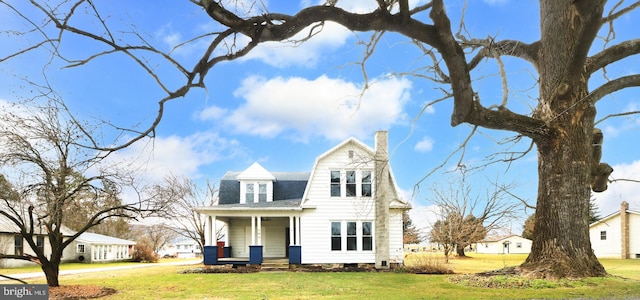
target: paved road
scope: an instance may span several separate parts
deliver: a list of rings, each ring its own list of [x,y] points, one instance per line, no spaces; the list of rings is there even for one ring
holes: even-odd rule
[[[61,270],[59,273],[60,276],[64,275],[68,275],[88,273],[109,271],[116,270],[129,269],[151,267],[163,266],[170,265],[193,265],[200,264],[203,262],[200,260],[190,260],[186,261],[178,261],[159,263],[143,263],[132,265],[122,266],[102,267],[90,268],[86,269],[66,270]],[[6,275],[18,279],[26,279],[33,278],[44,277],[44,273],[40,271],[41,272],[20,273],[16,274]],[[0,276],[0,282],[10,280]]]

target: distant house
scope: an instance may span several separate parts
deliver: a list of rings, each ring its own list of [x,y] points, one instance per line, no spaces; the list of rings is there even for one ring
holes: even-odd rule
[[[200,257],[202,256],[202,252],[198,243],[190,239],[179,239],[162,247],[158,252],[159,257],[165,257],[189,258]]]
[[[63,251],[63,261],[76,261],[88,263],[108,262],[128,260],[132,258],[133,253],[136,242],[95,233],[84,232],[77,238]]]
[[[350,138],[317,157],[311,172],[269,172],[256,162],[243,172],[227,172],[219,184],[219,204],[196,209],[207,216],[207,241],[204,253],[204,263],[209,265],[235,263],[261,264],[264,258],[288,258],[289,264],[371,264],[378,268],[386,268],[403,262],[402,211],[410,208],[409,204],[400,198],[388,160],[388,139],[386,130],[376,133],[375,150],[354,138]],[[224,222],[227,229],[225,251],[218,252],[218,244],[212,239],[216,230],[216,222]]]
[[[18,233],[21,230],[12,222],[4,217],[0,217],[0,253],[11,255],[16,254],[22,255],[23,254],[28,254],[35,255],[28,244]],[[41,227],[35,227],[36,239],[36,245],[43,248],[43,249],[46,254],[51,254],[48,238],[45,230]],[[26,260],[8,259],[0,259],[0,268],[8,268],[32,265],[35,263]]]
[[[499,236],[485,239],[476,243],[476,253],[487,254],[527,254],[531,252],[532,241],[517,235],[510,235],[502,237]]]
[[[622,202],[620,211],[607,216],[596,222],[592,223],[589,227],[590,239],[595,255],[600,258],[620,258],[624,259],[633,258],[640,258],[640,212],[631,210],[630,211],[628,202]]]
[[[131,259],[135,242],[98,234],[85,232],[64,249],[62,259],[63,262],[70,262],[77,261],[90,263],[93,262],[105,262]],[[18,234],[19,228],[13,223],[6,218],[0,217],[0,253],[9,254],[34,254],[27,242]],[[43,227],[36,227],[36,245],[44,250],[46,256],[51,254],[49,239]],[[34,263],[26,260],[8,259],[2,259],[0,262],[0,267],[6,268],[33,265]],[[73,231],[63,226],[62,232],[63,236],[69,237],[73,235]]]

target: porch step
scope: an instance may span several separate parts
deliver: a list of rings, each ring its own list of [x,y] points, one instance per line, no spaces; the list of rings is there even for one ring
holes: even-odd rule
[[[262,261],[261,269],[262,271],[267,272],[279,272],[288,271],[289,269],[289,263],[288,259],[266,259]]]

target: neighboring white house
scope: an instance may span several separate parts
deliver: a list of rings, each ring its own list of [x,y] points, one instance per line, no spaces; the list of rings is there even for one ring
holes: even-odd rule
[[[135,242],[98,234],[85,232],[64,249],[62,258],[62,262],[70,262],[74,261],[87,262],[104,262],[130,259],[133,252],[133,246]],[[28,254],[35,255],[26,241],[18,234],[19,228],[13,223],[6,218],[0,216],[0,253],[7,254]],[[47,256],[51,256],[51,250],[49,240],[44,227],[36,227],[35,241],[37,246],[42,248]],[[2,259],[0,262],[0,267],[5,268],[34,265],[34,263],[26,260],[10,259]],[[64,237],[71,237],[75,232],[65,227],[64,226],[61,231]]]
[[[494,237],[485,239],[476,243],[476,253],[487,254],[527,254],[531,252],[532,241],[517,235],[512,235],[504,237]]]
[[[0,216],[0,253],[9,255],[20,254],[18,255],[26,254],[35,255],[26,241],[23,239],[21,235],[17,234],[20,230],[17,225],[16,225],[8,219]],[[35,241],[37,246],[43,248],[46,255],[50,255],[51,251],[50,246],[46,232],[43,227],[35,227]],[[8,259],[0,259],[0,268],[8,268],[24,266],[35,265],[35,263],[26,260]]]
[[[76,261],[90,263],[107,262],[127,260],[132,258],[133,253],[136,242],[95,233],[84,232],[73,241],[63,252],[63,261]]]
[[[261,264],[264,258],[289,258],[289,264],[373,264],[378,268],[386,268],[403,262],[403,240],[402,211],[410,208],[408,203],[400,199],[393,174],[388,163],[388,139],[386,131],[378,131],[375,136],[375,150],[353,137],[317,157],[311,172],[299,173],[270,172],[255,163],[242,172],[227,172],[220,182],[218,205],[196,209],[207,216],[207,245],[204,252],[204,264],[216,264],[247,261],[252,264]],[[227,230],[226,244],[223,251],[219,253],[212,236],[216,229],[216,220],[225,223]]]
[[[629,206],[627,202],[622,202],[620,211],[607,216],[589,226],[590,238],[595,255],[599,258],[620,258],[624,259],[631,258],[640,258],[640,211],[629,210]]]
[[[189,258],[200,257],[202,254],[199,244],[191,239],[181,239],[173,242],[162,247],[158,253],[158,257],[166,257]]]

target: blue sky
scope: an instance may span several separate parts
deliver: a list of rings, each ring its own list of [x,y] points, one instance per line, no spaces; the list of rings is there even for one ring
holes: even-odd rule
[[[351,32],[328,22],[321,32],[305,43],[270,43],[261,46],[242,59],[217,65],[208,73],[207,90],[193,90],[184,98],[169,102],[155,141],[137,144],[117,154],[115,160],[136,160],[145,170],[139,180],[153,182],[170,173],[190,177],[202,183],[207,179],[217,182],[227,170],[241,171],[257,161],[269,171],[310,171],[316,157],[352,135],[372,146],[375,130],[388,130],[392,152],[391,165],[403,194],[415,206],[411,218],[424,227],[429,221],[430,189],[444,184],[443,172],[451,169],[461,157],[456,154],[446,163],[446,158],[466,139],[471,129],[468,125],[450,127],[451,101],[442,102],[420,113],[425,104],[440,97],[437,86],[428,80],[398,75],[419,68],[429,62],[409,41],[394,34],[385,34],[366,66],[370,87],[363,91],[365,80],[359,64],[365,50],[361,43],[369,40],[371,34]],[[153,120],[162,91],[146,72],[122,54],[98,58],[81,67],[64,69],[65,62],[52,61],[47,70],[48,80],[77,116],[92,120],[106,120],[123,127],[138,126],[142,129]],[[117,38],[130,39],[131,23],[150,44],[166,52],[195,36],[221,29],[190,1],[160,0],[151,5],[143,1],[96,1],[96,5],[112,27]],[[478,38],[514,39],[529,42],[539,39],[537,1],[470,0],[466,11],[465,30]],[[640,179],[640,156],[637,151],[640,123],[637,116],[608,119],[599,126],[605,133],[603,159],[614,167],[613,178]],[[489,165],[469,180],[480,194],[485,194],[490,180],[519,185],[512,192],[534,204],[537,186],[536,151],[513,163]],[[41,66],[48,61],[47,53],[41,50],[0,63],[0,101],[13,102],[34,94],[21,78],[42,82]],[[525,113],[535,102],[536,92],[531,67],[514,59],[504,58],[508,67],[511,109]],[[509,150],[499,143],[513,134],[481,129],[469,142],[464,157],[465,166],[478,166],[485,163],[489,154]],[[640,184],[618,182],[611,185],[608,191],[596,196],[602,216],[614,212],[622,199],[630,202],[632,209],[640,210]],[[487,103],[501,100],[501,90],[495,62],[488,62],[474,71],[475,88]],[[610,113],[640,109],[639,89],[618,93],[599,102],[598,120]],[[105,48],[98,44],[69,35],[63,36],[62,53],[73,59],[82,59]],[[151,56],[145,56],[164,83],[173,88],[183,83],[183,78],[165,62]],[[205,49],[207,43],[197,42],[174,50],[171,56],[190,68]],[[250,10],[292,13],[313,1],[272,1],[253,6]],[[636,12],[622,18],[615,27],[618,39],[638,38],[639,16]],[[5,33],[0,58],[29,41],[37,40],[37,35],[17,36]],[[640,72],[640,60],[634,58],[622,65],[609,68],[607,75],[613,77]],[[376,1],[339,1],[338,6],[361,12],[369,10]],[[447,1],[447,9],[456,30],[463,6],[463,1]],[[2,30],[10,26],[25,26],[25,22],[2,5],[0,12],[6,18]],[[99,24],[80,13],[73,21],[89,28],[99,28]],[[116,134],[110,127],[103,127],[104,141],[110,141]],[[511,229],[519,234],[522,220],[515,220]],[[441,165],[442,169],[424,180],[428,172]],[[511,149],[527,149],[527,140]],[[600,76],[594,76],[594,85],[605,80]],[[20,1],[10,1],[18,8],[26,5]],[[603,47],[595,44],[594,51]]]

